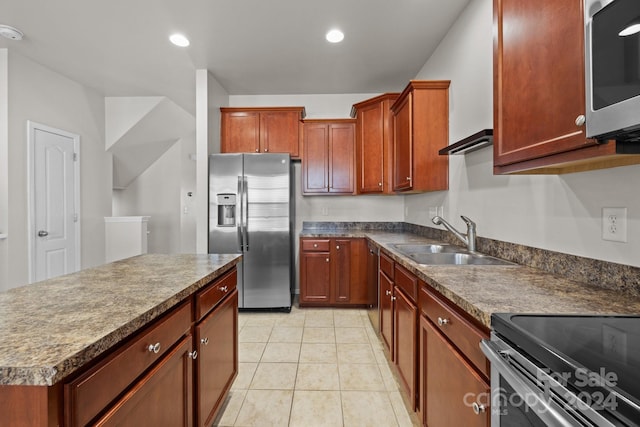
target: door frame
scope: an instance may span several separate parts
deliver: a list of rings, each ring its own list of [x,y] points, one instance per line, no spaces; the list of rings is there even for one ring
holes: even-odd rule
[[[35,279],[35,252],[36,248],[35,217],[35,131],[40,130],[71,138],[74,145],[74,152],[76,156],[74,163],[74,207],[76,218],[74,222],[75,232],[75,253],[74,266],[76,271],[80,270],[81,264],[81,246],[80,183],[80,136],[76,134],[29,120],[27,120],[27,189],[28,219],[27,223],[28,243],[28,282],[33,283]]]

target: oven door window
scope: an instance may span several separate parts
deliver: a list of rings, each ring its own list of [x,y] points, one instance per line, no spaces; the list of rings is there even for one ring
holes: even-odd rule
[[[499,399],[500,404],[499,411],[500,426],[537,427],[545,427],[547,426],[535,413],[531,408],[527,406],[525,398],[517,394],[509,384],[501,376],[500,381],[500,391],[501,395]]]

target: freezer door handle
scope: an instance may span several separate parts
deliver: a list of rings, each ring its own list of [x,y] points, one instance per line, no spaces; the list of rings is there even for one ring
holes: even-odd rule
[[[243,176],[238,176],[238,190],[237,192],[240,197],[239,204],[239,219],[236,226],[237,232],[238,244],[240,249],[240,253],[244,251],[243,230],[243,204],[242,202],[244,193],[243,192]]]
[[[248,180],[245,175],[243,178],[243,186],[244,214],[244,218],[242,221],[243,225],[243,229],[244,251],[247,252],[249,251],[249,245],[248,224],[249,216],[248,212],[249,208],[248,203],[249,205],[248,196]]]

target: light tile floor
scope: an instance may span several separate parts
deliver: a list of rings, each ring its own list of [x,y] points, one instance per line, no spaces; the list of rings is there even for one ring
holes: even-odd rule
[[[364,309],[321,309],[292,307],[291,313],[256,312],[241,312],[239,316],[239,372],[225,405],[214,425],[221,426],[298,427],[328,426],[333,427],[371,426],[380,427],[412,427],[417,420],[407,410],[379,340]]]

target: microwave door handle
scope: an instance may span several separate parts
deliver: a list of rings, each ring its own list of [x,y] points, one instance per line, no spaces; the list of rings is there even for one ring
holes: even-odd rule
[[[491,363],[491,369],[497,371],[514,390],[517,394],[525,399],[527,405],[533,409],[538,417],[548,425],[563,427],[583,426],[578,421],[569,419],[565,415],[563,410],[554,402],[550,398],[546,399],[540,395],[540,390],[532,387],[507,363],[501,355],[505,353],[509,354],[510,350],[502,350],[494,343],[488,340],[481,340],[480,347]],[[500,396],[504,391],[499,385],[497,390],[492,389],[491,403],[496,404],[508,397]]]
[[[240,250],[240,252],[244,252],[244,243],[242,229],[242,211],[243,207],[242,203],[243,189],[243,177],[238,175],[238,184],[237,193],[239,196],[239,200],[237,203],[239,208],[236,217],[238,220],[236,221],[237,239]]]

